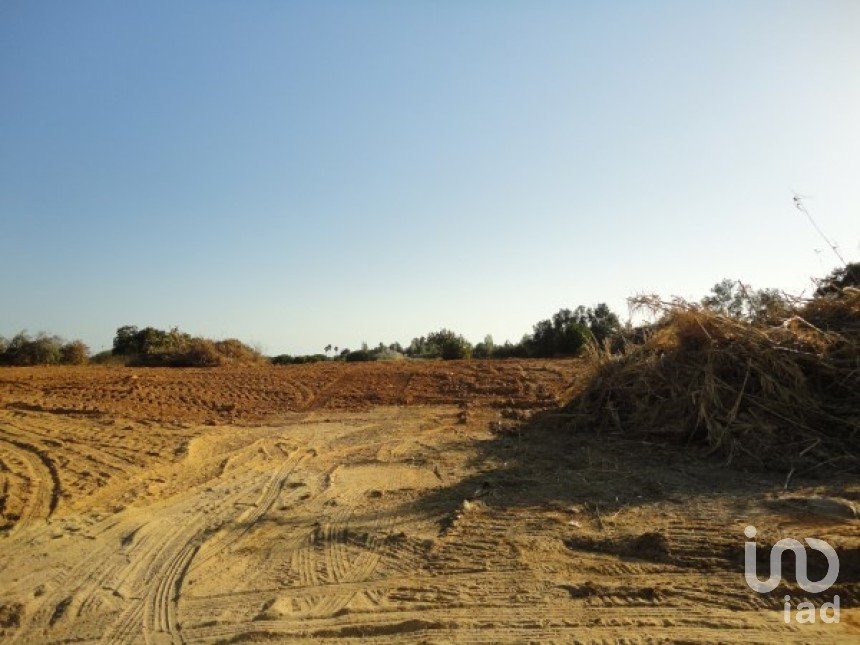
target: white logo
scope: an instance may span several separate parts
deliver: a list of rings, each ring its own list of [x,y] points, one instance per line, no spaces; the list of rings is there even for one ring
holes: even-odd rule
[[[799,540],[784,537],[771,548],[769,577],[764,580],[759,579],[757,571],[757,545],[755,541],[746,541],[744,548],[744,567],[745,579],[749,587],[755,591],[764,594],[773,591],[782,580],[782,556],[785,551],[792,551],[795,555],[795,566],[797,583],[800,588],[809,593],[819,593],[825,591],[833,585],[837,579],[840,565],[838,555],[831,545],[825,541],[813,538],[804,538],[810,548],[824,554],[828,564],[827,573],[819,581],[811,581],[807,574],[807,550]],[[820,615],[823,622],[831,623],[839,621],[839,596],[835,595],[832,602],[824,602],[820,609]],[[815,622],[815,607],[811,602],[805,601],[797,604],[797,622],[802,623]],[[785,596],[785,622],[791,622],[791,596]],[[747,526],[743,532],[751,540],[758,534],[755,526]],[[828,614],[829,609],[833,611],[832,615]]]
[[[804,538],[809,547],[824,554],[828,563],[828,572],[820,581],[810,581],[807,575],[807,553],[805,547],[797,540],[790,538],[780,539],[773,547],[770,556],[770,577],[763,581],[758,578],[756,558],[756,541],[745,541],[745,578],[749,587],[760,593],[768,593],[774,590],[782,580],[781,564],[782,554],[789,549],[795,553],[797,584],[805,591],[811,593],[819,593],[828,589],[836,581],[839,571],[839,560],[836,551],[825,541],[813,538]],[[758,530],[752,526],[747,526],[743,532],[750,540],[756,536]]]

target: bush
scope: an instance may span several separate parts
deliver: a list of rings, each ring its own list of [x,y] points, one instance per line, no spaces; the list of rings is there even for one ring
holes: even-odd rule
[[[88,363],[90,351],[88,346],[81,341],[77,340],[64,344],[60,349],[60,359],[62,363],[73,365],[82,365]]]
[[[575,313],[578,317],[579,323],[587,326],[594,340],[601,346],[605,340],[607,340],[621,332],[621,325],[617,315],[604,303],[598,303],[593,309],[589,308],[578,307]]]
[[[179,351],[192,339],[190,335],[180,331],[175,327],[166,332],[150,326],[140,330],[135,326],[127,325],[117,329],[113,344],[113,353],[120,355],[137,355],[152,356],[158,354],[167,354]]]
[[[404,354],[397,350],[390,347],[382,346],[372,350],[373,359],[379,361],[395,361],[402,360],[405,358]]]
[[[292,356],[288,354],[283,354],[270,358],[270,362],[275,365],[300,364],[306,364],[326,361],[330,359],[325,354],[318,354],[298,356]]]
[[[518,345],[508,342],[492,349],[492,356],[496,358],[574,356],[580,353],[591,338],[601,346],[605,340],[614,338],[621,332],[621,324],[616,314],[604,303],[600,303],[593,308],[578,307],[574,310],[561,309],[549,319],[543,320],[534,325],[532,334],[524,336]]]
[[[766,323],[785,316],[790,307],[788,301],[782,293],[774,289],[763,289],[757,290],[736,280],[725,279],[713,286],[711,292],[701,300],[701,305],[712,312],[725,316],[754,323]]]
[[[517,358],[524,358],[528,356],[528,351],[527,344],[530,338],[526,335],[520,343],[514,344],[507,340],[503,345],[496,346],[494,347],[492,357],[496,359]]]
[[[488,334],[485,336],[484,340],[476,345],[475,346],[472,354],[474,358],[484,359],[493,357],[495,346],[492,336]]]
[[[128,356],[127,363],[133,365],[150,366],[197,367],[217,366],[230,363],[243,364],[259,362],[264,359],[258,351],[236,339],[228,339],[217,341],[191,336],[174,328],[166,331],[151,327],[140,330],[134,326],[127,325],[119,328],[114,339],[112,354],[119,356]]]
[[[538,322],[535,326],[531,339],[526,342],[526,347],[530,349],[529,354],[539,357],[551,357],[559,355],[576,355],[585,345],[589,336],[589,329],[584,322],[584,310],[580,307],[575,313],[568,309],[560,309],[551,319]]]
[[[61,356],[62,338],[41,333],[32,340],[24,334],[19,334],[13,341],[16,359],[14,364],[21,365],[47,365],[60,363]]]
[[[138,340],[138,335],[139,329],[135,326],[127,326],[118,327],[113,343],[113,348],[112,353],[116,355],[130,355],[137,354],[142,352]]]
[[[366,349],[362,349],[358,350],[352,351],[346,354],[345,359],[348,362],[361,362],[374,360],[374,358],[370,351]]]
[[[129,357],[114,354],[112,350],[105,350],[90,357],[89,364],[125,366]]]
[[[428,334],[427,339],[427,345],[430,347],[432,354],[440,357],[445,360],[470,359],[472,351],[472,346],[464,337],[450,330],[442,329],[442,330]]]
[[[174,352],[163,352],[167,365],[177,367],[211,367],[218,366],[224,363],[226,359],[218,350],[216,344],[211,341],[200,338],[192,338],[180,349]]]
[[[422,337],[413,338],[409,346],[403,351],[408,357],[415,358],[426,356],[428,350],[426,338]]]
[[[213,342],[217,353],[229,362],[246,363],[262,361],[262,357],[259,351],[249,346],[234,338]]]
[[[9,342],[4,353],[3,362],[10,365],[21,366],[59,364],[61,356],[60,349],[62,345],[62,340],[55,336],[51,336],[41,333],[35,338],[31,338],[27,333],[22,331],[14,336]]]
[[[846,287],[860,287],[860,262],[854,262],[834,270],[826,277],[820,281],[816,290],[815,296],[838,295],[840,291]]]
[[[87,346],[80,341],[66,343],[58,336],[41,333],[34,338],[22,331],[8,341],[4,339],[0,340],[0,364],[18,366],[51,365],[64,363],[73,364],[81,364],[86,362],[89,352]]]

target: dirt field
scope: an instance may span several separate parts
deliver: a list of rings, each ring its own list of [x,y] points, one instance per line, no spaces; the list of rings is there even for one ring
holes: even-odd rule
[[[860,628],[860,525],[846,500],[860,501],[860,482],[794,479],[786,492],[784,473],[740,473],[690,449],[628,440],[619,435],[568,431],[558,406],[575,392],[579,369],[576,361],[478,361],[463,363],[328,364],[238,369],[0,368],[0,638],[11,641],[204,642],[322,639],[419,642],[536,642],[678,640],[689,642],[858,642]],[[839,624],[783,622],[783,599],[822,601],[787,582],[765,596],[751,591],[743,581],[743,529],[755,524],[760,545],[788,536],[824,538],[838,550],[841,564],[839,580],[823,597],[841,596]]]

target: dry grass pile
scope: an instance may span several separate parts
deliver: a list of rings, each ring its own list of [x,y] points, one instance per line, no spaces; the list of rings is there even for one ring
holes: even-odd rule
[[[645,342],[629,347],[618,356],[597,349],[591,353],[594,375],[583,394],[569,405],[585,423],[613,426],[626,433],[684,442],[703,443],[727,459],[792,472],[860,472],[860,290],[847,288],[835,295],[817,298],[799,306],[793,315],[775,324],[762,327],[716,314],[684,301],[662,302],[654,298],[639,298],[636,304],[658,309],[662,316]]]

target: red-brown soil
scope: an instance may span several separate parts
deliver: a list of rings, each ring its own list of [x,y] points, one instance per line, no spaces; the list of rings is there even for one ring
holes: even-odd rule
[[[67,414],[111,414],[133,419],[169,422],[257,422],[276,419],[282,414],[320,409],[356,410],[378,405],[470,405],[496,407],[535,408],[554,406],[566,397],[581,367],[576,360],[512,360],[508,361],[419,361],[380,363],[325,363],[275,367],[185,368],[47,367],[0,369],[0,405],[11,408]]]

